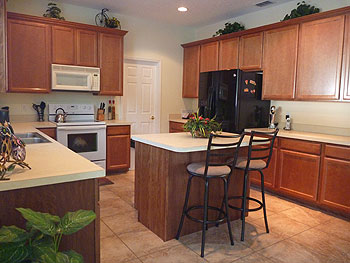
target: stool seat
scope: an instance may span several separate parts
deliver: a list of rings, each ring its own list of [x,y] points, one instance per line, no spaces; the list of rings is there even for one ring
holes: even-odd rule
[[[249,164],[249,168],[252,169],[262,169],[266,167],[266,162],[263,160],[250,160]],[[245,169],[247,164],[247,158],[243,157],[240,157],[237,159],[236,168],[241,169]]]
[[[210,176],[221,176],[230,174],[231,170],[229,166],[223,165],[221,166],[208,166],[208,170],[207,175]],[[198,175],[204,175],[206,164],[205,162],[199,162],[197,163],[192,163],[187,166],[187,169],[190,173]]]

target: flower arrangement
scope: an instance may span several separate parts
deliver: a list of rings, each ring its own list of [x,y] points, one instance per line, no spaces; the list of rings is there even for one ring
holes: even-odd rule
[[[212,132],[217,132],[221,131],[221,124],[219,123],[215,120],[216,116],[215,117],[211,119],[202,117],[203,116],[199,116],[199,111],[195,112],[197,113],[193,113],[193,115],[184,125],[184,127],[185,131],[189,131],[191,133],[192,137],[195,137],[208,138]]]
[[[110,18],[106,19],[106,27],[110,28],[114,28],[121,29],[121,25],[119,20],[115,17]]]
[[[56,3],[48,3],[48,6],[45,14],[43,14],[43,16],[49,18],[53,18],[61,20],[65,20],[66,19],[62,16],[61,15],[62,10],[58,7]]]
[[[21,166],[19,167],[31,169],[28,164],[24,162],[26,156],[25,143],[14,135],[13,129],[9,123],[6,122],[3,124],[0,123],[0,180],[8,180],[10,179],[5,177],[6,173],[11,172],[17,166]]]

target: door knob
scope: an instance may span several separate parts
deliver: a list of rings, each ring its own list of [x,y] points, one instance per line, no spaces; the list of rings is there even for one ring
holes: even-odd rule
[[[154,118],[156,117],[152,115],[150,118],[152,120],[156,119]]]

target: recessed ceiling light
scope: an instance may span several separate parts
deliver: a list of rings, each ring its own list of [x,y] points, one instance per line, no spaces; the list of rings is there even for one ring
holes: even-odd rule
[[[178,11],[182,12],[186,12],[188,9],[185,7],[180,7],[179,6]]]

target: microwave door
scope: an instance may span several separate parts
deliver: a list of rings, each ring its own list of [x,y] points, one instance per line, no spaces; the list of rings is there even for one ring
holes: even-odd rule
[[[87,73],[64,72],[63,72],[57,71],[58,72],[53,72],[52,81],[52,90],[57,90],[76,91],[91,91],[91,87],[92,83],[91,74]]]

